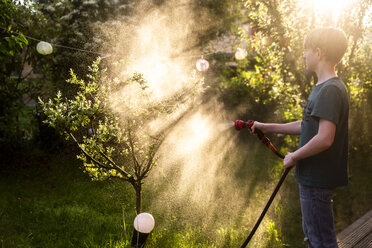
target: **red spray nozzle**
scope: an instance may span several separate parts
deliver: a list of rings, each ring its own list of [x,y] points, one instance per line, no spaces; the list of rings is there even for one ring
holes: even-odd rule
[[[254,123],[254,121],[252,120],[248,120],[250,121],[245,122],[241,120],[236,120],[234,125],[236,130],[240,130],[244,128],[248,128],[251,129],[251,128]]]
[[[254,132],[259,140],[277,155],[282,158],[284,158],[284,156],[278,152],[276,148],[274,147],[269,138],[267,138],[265,134],[259,129],[256,128]],[[254,121],[255,120],[249,120],[245,122],[241,120],[236,120],[234,124],[236,130],[240,130],[244,128],[247,128],[251,130],[252,125],[253,127]]]

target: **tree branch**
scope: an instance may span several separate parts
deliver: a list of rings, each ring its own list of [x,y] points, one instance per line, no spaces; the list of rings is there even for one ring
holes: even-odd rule
[[[147,163],[146,166],[143,171],[142,171],[140,176],[139,179],[140,180],[144,179],[149,171],[152,167],[154,157],[155,153],[154,153],[152,157],[151,155],[151,157]]]
[[[110,163],[125,176],[128,181],[133,180],[134,180],[132,175],[131,175],[119,166],[107,156],[102,152],[100,150],[100,154]]]
[[[107,180],[112,179],[123,180],[129,182],[133,186],[135,182],[135,180],[128,180],[125,178],[118,177],[116,176],[111,176],[113,175],[109,176],[105,179]]]
[[[128,131],[129,135],[128,134],[129,138],[128,136],[129,139],[130,149],[133,161],[135,165],[134,170],[135,168],[135,173],[137,176],[138,179],[140,176],[140,167],[136,157],[134,153],[134,147],[131,133],[130,128],[131,127],[128,127]]]
[[[106,166],[97,160],[95,159],[90,155],[86,152],[76,139],[71,132],[67,132],[69,135],[75,142],[83,153],[96,164],[101,167],[105,169],[113,169],[111,168]]]
[[[159,149],[161,145],[165,139],[164,137],[161,138],[157,140],[161,140],[160,141],[156,146],[152,152],[151,156],[146,165],[146,166],[142,172],[141,171],[140,180],[141,180],[145,178],[147,173],[149,172],[153,165],[153,160],[154,162],[155,155]]]

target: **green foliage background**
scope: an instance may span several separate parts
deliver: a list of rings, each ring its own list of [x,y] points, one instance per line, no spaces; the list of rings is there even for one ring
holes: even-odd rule
[[[60,140],[53,129],[49,129],[39,120],[34,118],[38,106],[29,106],[22,99],[26,97],[35,100],[40,96],[46,99],[54,96],[57,89],[61,89],[63,96],[73,97],[80,86],[72,87],[65,83],[71,67],[79,78],[87,79],[88,69],[97,54],[86,54],[57,47],[51,56],[40,56],[35,50],[37,42],[27,36],[75,47],[85,44],[85,49],[95,51],[105,46],[99,35],[89,28],[93,22],[114,19],[119,15],[131,15],[135,6],[131,1],[97,1],[96,5],[86,4],[82,1],[26,1],[27,5],[18,5],[11,1],[1,0],[0,15],[1,26],[0,33],[0,141],[2,150],[0,172],[0,244],[5,247],[129,247],[135,205],[133,189],[115,181],[93,182],[82,172],[84,166],[75,159],[77,151],[68,144]],[[222,59],[207,58],[216,61],[205,76],[205,81],[209,86],[205,99],[217,95],[233,119],[253,119],[265,122],[285,122],[301,119],[303,106],[314,82],[314,77],[303,73],[303,37],[315,27],[333,25],[331,18],[315,18],[316,10],[301,10],[298,1],[261,0],[243,1],[191,1],[195,11],[208,11],[209,20],[218,20],[204,33],[200,33],[198,43],[192,45],[202,49],[211,40],[225,35],[233,37],[234,48],[245,47],[249,54],[246,60],[236,61],[228,56]],[[343,13],[337,25],[345,31],[349,42],[348,50],[343,60],[337,67],[337,72],[347,86],[350,97],[350,186],[336,190],[334,201],[336,228],[339,232],[372,208],[371,161],[372,85],[371,0],[354,1]],[[238,247],[249,232],[275,182],[280,176],[281,164],[268,158],[266,149],[255,145],[256,141],[244,138],[241,145],[255,147],[249,158],[243,156],[226,165],[242,167],[239,180],[242,186],[248,181],[252,182],[252,193],[247,196],[247,209],[240,209],[239,220],[233,220],[233,224],[222,224],[217,219],[215,226],[201,226],[184,218],[182,211],[164,217],[162,209],[150,209],[156,217],[157,227],[148,240],[148,247]],[[297,186],[293,177],[289,177],[256,236],[263,239],[254,239],[250,247],[303,247]],[[297,138],[288,136],[279,137],[273,136],[272,140],[284,153],[297,147]],[[145,189],[144,205],[148,207],[158,191],[149,185]],[[30,64],[37,77],[23,72],[26,64]],[[204,213],[199,213],[195,205],[194,217],[201,221]],[[242,214],[253,209],[258,209],[249,216]],[[233,67],[226,66],[226,62],[237,62]],[[120,11],[120,5],[129,5],[124,11]],[[167,1],[152,1],[159,6]],[[260,168],[252,168],[252,164],[260,164]]]

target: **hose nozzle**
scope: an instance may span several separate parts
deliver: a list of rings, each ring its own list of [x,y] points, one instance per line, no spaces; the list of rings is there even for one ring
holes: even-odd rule
[[[234,124],[236,130],[240,130],[244,128],[246,128],[251,129],[251,128],[254,123],[254,121],[252,120],[248,120],[250,121],[245,122],[241,120],[236,120]]]
[[[267,138],[265,134],[259,129],[255,128],[254,132],[259,140],[266,146],[271,150],[277,155],[282,158],[284,158],[284,156],[277,151],[277,150],[271,142],[269,138]],[[254,120],[249,120],[245,122],[241,120],[236,120],[234,124],[236,130],[242,130],[243,128],[247,128],[250,130],[254,123]]]

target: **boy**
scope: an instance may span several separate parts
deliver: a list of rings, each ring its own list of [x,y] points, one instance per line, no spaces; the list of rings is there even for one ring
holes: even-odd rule
[[[318,80],[313,87],[305,107],[302,120],[285,124],[265,123],[255,122],[251,129],[257,128],[266,133],[276,133],[300,135],[299,149],[284,156],[284,168],[295,166],[295,176],[299,184],[303,231],[309,248],[338,248],[334,226],[332,204],[332,195],[334,188],[348,184],[347,168],[348,152],[348,122],[349,102],[345,85],[335,73],[335,66],[342,59],[347,47],[347,41],[343,31],[333,28],[319,28],[309,33],[305,39],[304,45],[305,49],[304,57],[307,71],[316,73]]]

